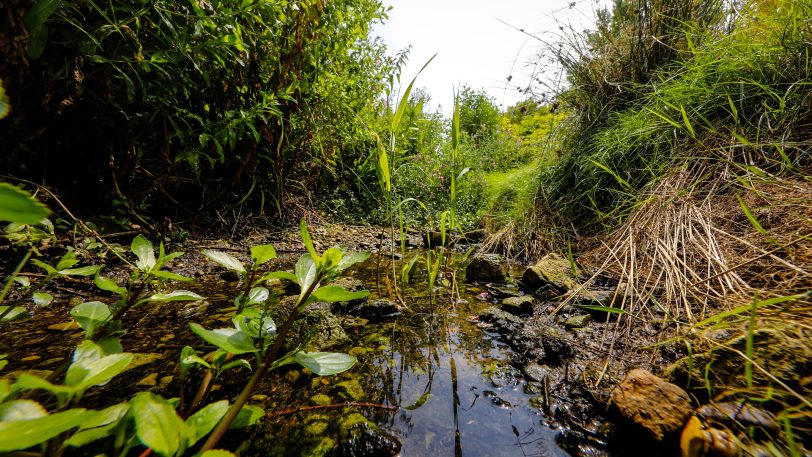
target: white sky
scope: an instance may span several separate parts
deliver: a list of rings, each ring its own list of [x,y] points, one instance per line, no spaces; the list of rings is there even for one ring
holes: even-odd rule
[[[517,30],[522,29],[549,42],[558,42],[559,25],[580,31],[594,25],[593,14],[597,0],[384,0],[384,4],[394,7],[389,11],[389,20],[382,26],[377,26],[373,33],[384,38],[391,56],[411,43],[412,47],[407,66],[400,77],[404,88],[429,58],[436,52],[437,56],[418,78],[414,86],[426,88],[431,94],[433,107],[441,106],[447,115],[453,99],[452,88],[467,84],[476,89],[485,89],[502,109],[528,98],[515,87],[526,87],[534,70],[535,57],[540,51],[541,42]],[[545,79],[556,78],[550,72]],[[513,80],[506,81],[510,74]]]

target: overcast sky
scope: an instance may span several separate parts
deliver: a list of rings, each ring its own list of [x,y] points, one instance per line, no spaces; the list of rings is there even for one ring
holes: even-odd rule
[[[429,89],[434,107],[440,104],[447,115],[453,99],[452,88],[465,84],[477,89],[485,89],[503,109],[528,97],[518,91],[516,87],[526,87],[531,74],[539,72],[535,65],[542,43],[527,34],[533,34],[548,42],[558,41],[559,25],[580,30],[591,27],[596,0],[382,0],[391,7],[388,21],[373,31],[386,41],[390,56],[411,44],[412,48],[407,66],[401,77],[405,87],[423,65],[435,52],[437,57],[418,78],[416,86]],[[553,72],[543,77],[548,81],[557,77]],[[526,34],[515,29],[523,29]]]

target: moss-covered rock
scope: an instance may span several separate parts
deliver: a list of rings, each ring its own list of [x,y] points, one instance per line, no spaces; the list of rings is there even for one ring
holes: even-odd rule
[[[338,396],[345,400],[360,401],[365,395],[364,390],[357,379],[352,379],[338,383],[333,387]]]
[[[528,291],[546,299],[552,298],[563,294],[570,290],[575,289],[579,284],[576,277],[572,273],[571,265],[569,261],[556,253],[549,253],[543,257],[534,265],[527,268],[524,272],[521,279],[521,283]]]

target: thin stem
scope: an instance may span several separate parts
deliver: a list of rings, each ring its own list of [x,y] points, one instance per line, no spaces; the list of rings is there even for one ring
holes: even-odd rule
[[[0,294],[0,303],[2,303],[10,289],[12,283],[14,279],[20,272],[24,266],[30,258],[33,252],[33,247],[28,250],[28,251],[12,273],[6,280],[2,291]],[[9,306],[0,316],[0,321],[4,318],[13,310],[13,306]]]
[[[300,298],[290,316],[279,331],[271,348],[266,354],[257,370],[248,382],[232,406],[214,430],[202,447],[200,451],[201,453],[214,448],[219,442],[227,431],[229,426],[236,418],[239,412],[248,401],[261,380],[277,358],[288,333],[294,322],[298,319],[299,315],[308,299],[317,287],[324,275],[323,272],[318,274],[314,281]]]

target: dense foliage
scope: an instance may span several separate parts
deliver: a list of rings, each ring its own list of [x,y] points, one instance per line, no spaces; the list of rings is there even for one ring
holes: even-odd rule
[[[303,197],[322,174],[334,168],[344,150],[366,140],[368,134],[358,120],[376,99],[392,66],[381,43],[368,38],[369,25],[386,17],[381,3],[375,0],[201,2],[124,1],[100,2],[85,0],[77,2],[12,2],[8,7],[0,43],[9,53],[8,63],[0,68],[15,111],[0,127],[0,139],[10,152],[1,158],[4,171],[79,193],[98,189],[112,193],[131,211],[140,212],[146,205],[158,203],[191,215],[215,203],[254,202],[257,208],[273,206],[281,213]]]

